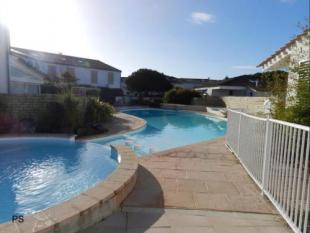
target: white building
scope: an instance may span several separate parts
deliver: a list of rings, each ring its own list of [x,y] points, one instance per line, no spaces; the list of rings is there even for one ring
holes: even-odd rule
[[[11,47],[11,56],[16,58],[23,63],[29,67],[37,71],[50,77],[50,78],[57,77],[61,77],[63,73],[68,72],[72,74],[77,80],[77,85],[82,85],[96,87],[105,87],[115,89],[121,88],[120,77],[121,79],[121,71],[113,67],[98,60],[91,59],[78,57],[69,56],[61,54],[56,54],[26,49]]]
[[[121,89],[121,71],[113,67],[98,60],[62,55],[20,48],[10,47],[9,32],[3,25],[0,25],[0,93],[9,94],[29,94],[36,95],[41,93],[40,86],[46,82],[48,77],[52,78],[61,77],[63,73],[70,72],[77,80],[77,85],[82,86],[87,86],[100,88]]]
[[[294,70],[297,67],[295,66],[304,65],[309,67],[305,69],[308,69],[310,73],[310,71],[310,29],[306,29],[303,33],[297,36],[275,52],[270,56],[260,63],[257,67],[262,67],[263,71],[284,70],[288,71],[289,75],[288,76],[288,83],[290,87],[292,87],[298,78],[298,76]],[[293,88],[290,88],[289,89],[288,97],[295,95]]]
[[[0,93],[8,93],[9,91],[9,50],[10,46],[9,41],[9,35],[8,31],[4,26],[0,24]]]

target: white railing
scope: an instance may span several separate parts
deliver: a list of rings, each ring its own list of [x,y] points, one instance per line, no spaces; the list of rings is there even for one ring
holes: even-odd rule
[[[295,233],[310,233],[310,216],[309,212],[310,192],[310,163],[309,159],[310,143],[310,127],[299,125],[277,120],[260,118],[241,112],[233,110],[228,110],[228,128],[226,136],[227,145],[240,161],[249,174],[261,189],[263,193],[267,196],[290,226]]]

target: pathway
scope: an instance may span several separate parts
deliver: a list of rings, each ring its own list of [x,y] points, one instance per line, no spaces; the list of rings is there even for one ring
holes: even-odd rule
[[[269,201],[264,197],[233,154],[225,147],[224,138],[213,140],[154,154],[150,156],[140,158],[140,164],[137,182],[133,191],[124,202],[120,211],[102,222],[82,232],[85,233],[107,233],[111,232],[120,233],[138,233],[142,232],[155,233],[181,233],[185,232],[235,233],[287,233],[291,231]]]

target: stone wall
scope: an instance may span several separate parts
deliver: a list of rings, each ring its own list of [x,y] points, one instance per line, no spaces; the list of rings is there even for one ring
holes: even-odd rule
[[[187,105],[175,104],[171,104],[163,103],[165,104],[161,104],[161,108],[165,109],[182,110],[196,111],[200,111],[205,112],[206,110],[206,106],[192,105]]]
[[[61,102],[63,99],[59,95],[47,94],[42,95],[38,96],[24,95],[9,95],[1,94],[0,97],[0,102],[4,103],[6,107],[6,112],[19,119],[26,118],[31,118],[36,119],[36,118],[41,111],[45,108],[47,103],[52,102]],[[84,97],[80,97],[78,98],[82,98]],[[2,109],[0,109],[1,113]]]
[[[225,103],[227,108],[237,109],[241,109],[247,112],[251,113],[264,112],[264,102],[266,98],[267,97],[238,97],[229,96],[225,97],[221,97],[224,102]]]

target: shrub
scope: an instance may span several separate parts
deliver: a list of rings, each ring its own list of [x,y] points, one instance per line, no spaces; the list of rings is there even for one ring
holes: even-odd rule
[[[41,132],[61,132],[65,126],[65,118],[66,116],[65,111],[64,104],[56,102],[49,102],[51,103],[47,103],[46,108],[41,113],[38,120],[37,127],[36,131]]]
[[[170,90],[165,93],[164,98],[165,102],[170,103],[180,104],[184,104],[188,105],[191,104],[193,98],[196,97],[200,97],[200,94],[197,92],[193,90],[186,89],[180,88],[175,88]]]
[[[7,105],[4,100],[0,97],[0,114],[3,113],[5,113],[7,109]]]
[[[66,128],[70,128],[76,130],[80,125],[82,121],[81,120],[81,112],[79,109],[79,102],[75,98],[70,95],[66,96],[65,95],[64,101],[65,119],[65,126]]]
[[[115,111],[113,107],[110,104],[106,103],[93,99],[89,99],[88,104],[87,102],[86,110],[84,116],[84,122],[88,124],[90,123],[94,124],[95,123],[101,123],[112,116],[113,112]]]
[[[294,97],[293,101],[294,101],[292,105],[287,108],[287,110],[290,114],[287,118],[291,121],[300,124],[310,126],[310,102],[309,104],[310,98],[310,61],[302,63],[297,67],[298,77],[298,79],[295,86],[296,94]]]
[[[100,97],[100,93],[101,93],[100,89],[94,88],[88,88],[90,89],[86,89],[86,95],[92,97]]]

